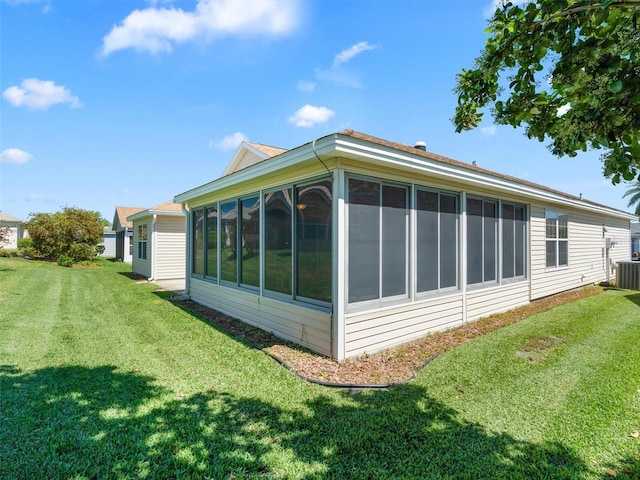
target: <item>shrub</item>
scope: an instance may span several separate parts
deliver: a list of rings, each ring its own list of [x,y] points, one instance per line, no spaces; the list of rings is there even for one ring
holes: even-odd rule
[[[25,257],[35,257],[35,251],[33,247],[33,240],[29,237],[19,239],[17,243],[19,254],[20,256]]]
[[[58,265],[65,267],[71,267],[74,263],[72,258],[66,255],[63,254],[59,256],[57,261]]]
[[[95,257],[96,251],[94,247],[86,243],[75,243],[70,245],[68,255],[72,258],[74,262],[78,262],[91,260]]]

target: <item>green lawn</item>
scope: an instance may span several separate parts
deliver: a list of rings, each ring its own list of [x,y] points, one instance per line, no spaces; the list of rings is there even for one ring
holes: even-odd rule
[[[267,356],[239,342],[182,310],[152,284],[137,283],[127,276],[128,265],[105,262],[101,268],[63,268],[53,264],[0,257],[0,479],[154,478],[402,479],[553,478],[640,478],[640,441],[634,433],[640,430],[640,293],[613,290],[557,308],[475,340],[434,360],[411,383],[386,390],[370,390],[355,394],[305,383]]]

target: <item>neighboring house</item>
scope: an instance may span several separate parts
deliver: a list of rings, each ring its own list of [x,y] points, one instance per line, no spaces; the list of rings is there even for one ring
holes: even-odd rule
[[[116,232],[109,227],[105,227],[104,229],[102,246],[104,246],[104,251],[100,256],[107,257],[116,257]]]
[[[631,251],[633,260],[640,260],[640,222],[631,222]]]
[[[188,210],[186,294],[195,301],[338,360],[383,350],[490,314],[505,311],[551,294],[607,280],[615,262],[628,259],[631,220],[638,220],[634,215],[552,189],[427,152],[422,143],[414,147],[390,142],[346,129],[241,168],[231,168],[220,178],[174,197]],[[233,160],[256,153],[256,147],[243,142]]]
[[[0,244],[0,248],[11,249],[18,249],[18,241],[25,237],[28,237],[28,232],[26,232],[23,221],[18,218],[1,211],[0,212],[0,228],[8,228],[8,234],[4,243]]]
[[[185,260],[186,256],[185,237],[185,216],[180,204],[169,201],[131,215],[126,219],[133,224],[133,240],[134,248],[132,266],[132,271],[154,281],[158,280],[185,279]]]
[[[133,226],[131,222],[127,220],[127,217],[145,209],[136,207],[131,207],[117,206],[114,215],[112,224],[112,228],[116,233],[115,258],[127,263],[131,263],[133,258]]]

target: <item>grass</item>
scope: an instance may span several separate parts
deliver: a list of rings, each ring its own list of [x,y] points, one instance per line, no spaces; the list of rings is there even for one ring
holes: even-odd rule
[[[169,294],[148,283],[137,283],[128,276],[128,265],[104,261],[99,268],[63,268],[47,263],[0,257],[0,479],[169,478],[379,479],[407,478],[565,478],[570,479],[639,478],[640,472],[640,377],[640,294],[616,289],[552,309],[472,341],[435,359],[410,383],[385,390],[366,390],[356,394],[306,383],[263,354],[234,339],[166,300]]]

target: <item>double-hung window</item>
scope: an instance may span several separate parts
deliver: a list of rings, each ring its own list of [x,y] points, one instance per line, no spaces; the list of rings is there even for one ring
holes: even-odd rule
[[[138,258],[143,260],[147,260],[147,224],[143,224],[138,226]]]
[[[467,285],[479,285],[497,282],[498,238],[498,202],[494,200],[468,197],[466,202],[467,234]]]
[[[546,267],[553,268],[568,266],[568,250],[569,246],[568,233],[568,215],[550,211],[545,211],[546,230]]]
[[[350,303],[408,297],[408,186],[389,184],[373,180],[350,178],[348,182],[348,197],[349,201],[348,220],[348,299]]]

